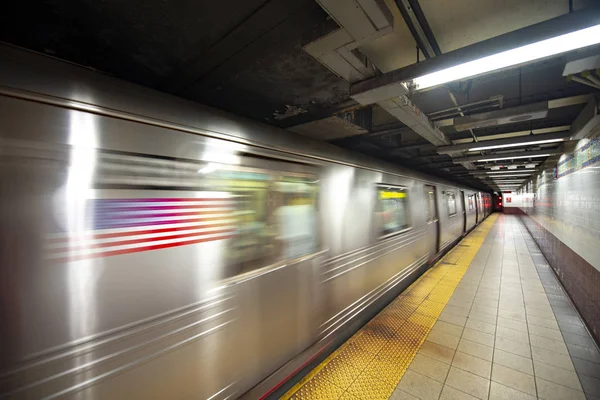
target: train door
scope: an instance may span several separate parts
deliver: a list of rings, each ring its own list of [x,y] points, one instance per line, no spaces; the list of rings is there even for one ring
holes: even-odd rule
[[[440,234],[438,210],[437,202],[436,187],[431,185],[425,185],[424,193],[425,197],[426,214],[428,227],[427,237],[429,242],[429,248],[433,250],[433,255],[438,253],[440,248]]]
[[[467,215],[466,211],[467,207],[466,202],[465,192],[461,190],[460,193],[461,191],[462,208],[463,208],[462,212],[463,216],[463,234],[466,233],[467,227]]]

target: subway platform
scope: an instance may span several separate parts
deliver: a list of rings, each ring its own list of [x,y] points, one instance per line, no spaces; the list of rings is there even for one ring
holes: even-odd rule
[[[556,400],[579,399],[600,399],[600,353],[571,302],[518,216],[494,214],[477,227],[452,250],[352,337],[284,395],[283,399],[495,399],[537,399]]]

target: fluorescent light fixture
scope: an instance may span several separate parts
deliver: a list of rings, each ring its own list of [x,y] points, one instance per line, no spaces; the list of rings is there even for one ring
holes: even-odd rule
[[[502,175],[502,177],[516,177],[514,176],[521,177],[528,177],[532,175],[530,174],[521,174],[516,173],[512,174]],[[490,178],[489,176],[488,178]]]
[[[451,82],[521,64],[548,57],[600,43],[600,24],[591,27],[579,30],[495,54],[475,60],[467,62],[416,78],[412,82],[418,90],[429,88]]]
[[[469,149],[469,151],[477,151],[493,149],[524,146],[536,144],[543,144],[559,142],[565,141],[564,137],[558,139],[534,140],[527,142],[516,143],[500,145],[495,145],[478,147]]]
[[[484,173],[489,174],[511,174],[525,172],[534,172],[534,170],[532,169],[524,169],[518,170],[514,169],[516,170],[512,170],[506,171],[507,170],[499,171],[487,171]]]
[[[475,160],[478,162],[497,161],[498,160],[517,159],[529,158],[538,157],[547,157],[551,155],[549,154],[542,154],[540,155],[534,155],[520,156],[506,157],[502,157],[487,159],[483,159]]]
[[[526,180],[507,180],[505,181],[494,181],[494,183],[499,184],[519,184],[524,182]]]

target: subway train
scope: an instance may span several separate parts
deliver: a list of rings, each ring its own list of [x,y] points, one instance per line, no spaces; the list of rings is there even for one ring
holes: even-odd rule
[[[462,186],[178,98],[124,82],[86,68],[2,44],[0,48],[0,208],[2,223],[0,242],[0,398],[21,399],[55,398],[94,399],[193,399],[268,398],[285,388],[299,373],[324,357],[429,267],[435,259],[491,213],[491,195]]]

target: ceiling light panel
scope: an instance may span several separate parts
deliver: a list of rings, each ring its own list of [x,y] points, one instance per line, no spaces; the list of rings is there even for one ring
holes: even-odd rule
[[[469,151],[477,151],[494,149],[505,148],[517,147],[538,144],[544,144],[562,142],[566,139],[549,139],[547,140],[542,140],[536,141],[534,140],[526,142],[509,144],[500,145],[486,146],[478,147],[470,149]]]
[[[494,158],[487,158],[475,160],[478,162],[484,162],[501,160],[516,159],[532,158],[547,157],[551,155],[552,154],[539,154],[537,155],[516,156],[507,157],[503,157],[499,156]]]
[[[535,172],[535,170],[533,169],[523,169],[519,170],[501,171],[487,171],[484,173],[490,175],[497,174],[509,174],[530,172],[531,173]]]
[[[600,43],[600,24],[591,27],[579,30],[495,54],[418,77],[411,81],[416,90],[426,89],[446,83],[467,78],[545,58]]]

